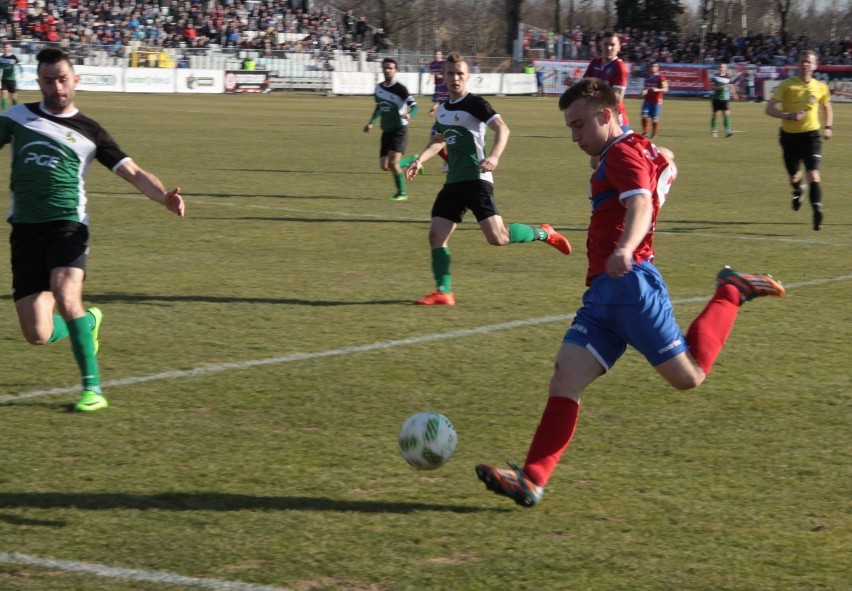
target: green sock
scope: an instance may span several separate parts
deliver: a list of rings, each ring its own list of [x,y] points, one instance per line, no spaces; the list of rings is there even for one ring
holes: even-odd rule
[[[451,261],[450,250],[445,247],[436,248],[431,251],[432,265],[433,275],[436,282],[437,290],[443,293],[451,293],[451,287],[450,262]]]
[[[58,315],[54,315],[53,320],[53,331],[48,342],[52,343],[65,338],[69,335],[68,327],[64,319]]]
[[[13,106],[17,105],[17,101],[16,99],[12,99],[12,104]]]
[[[714,131],[716,130],[716,120],[715,115],[712,119],[711,117],[711,130]]]
[[[729,116],[724,116],[724,126],[726,131],[730,131],[730,120]]]
[[[405,176],[403,172],[394,175],[397,188],[397,194],[403,195],[406,194],[406,189]]]
[[[0,99],[0,110],[1,108],[4,112],[7,108],[7,104],[8,105],[7,99]]]
[[[547,233],[543,230],[539,228],[535,228],[522,224],[516,223],[508,224],[509,236],[510,236],[509,243],[513,243],[528,242],[538,240],[544,241],[547,237]]]
[[[83,389],[90,390],[100,393],[100,378],[97,360],[94,350],[94,340],[92,336],[92,316],[87,313],[83,316],[66,323],[71,343],[72,350],[82,375]]]

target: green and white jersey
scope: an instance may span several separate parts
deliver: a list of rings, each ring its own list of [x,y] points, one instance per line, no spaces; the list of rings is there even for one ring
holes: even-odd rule
[[[392,131],[404,126],[408,125],[408,120],[401,117],[408,112],[416,112],[416,99],[411,95],[406,87],[399,82],[386,87],[383,82],[376,85],[374,96],[381,119],[381,128],[383,132]]]
[[[472,180],[482,180],[493,183],[493,176],[491,172],[479,172],[480,163],[485,157],[487,124],[500,115],[495,112],[490,103],[480,96],[469,93],[455,102],[449,101],[439,106],[436,113],[435,128],[443,136],[448,154],[447,160],[449,168],[446,179],[446,184]]]
[[[0,114],[0,147],[11,144],[10,205],[7,220],[11,223],[37,223],[66,220],[88,224],[87,200],[84,183],[84,179],[91,163],[95,159],[114,172],[128,158],[107,131],[96,122],[77,111],[70,115],[56,116],[45,111],[40,103],[29,103],[16,106]]]
[[[16,80],[17,71],[20,67],[18,58],[15,54],[8,55],[4,54],[0,54],[0,79],[5,80]]]
[[[717,74],[711,78],[711,84],[713,91],[712,99],[716,100],[730,100],[731,96],[730,90],[731,78],[722,76]]]

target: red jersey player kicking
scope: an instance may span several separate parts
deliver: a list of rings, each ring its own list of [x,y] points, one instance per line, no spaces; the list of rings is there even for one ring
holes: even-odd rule
[[[590,156],[600,156],[600,164],[591,179],[591,215],[587,241],[589,266],[583,303],[561,343],[549,387],[549,397],[522,468],[511,464],[509,470],[483,464],[476,466],[477,477],[491,490],[527,508],[537,504],[563,452],[572,439],[578,419],[580,396],[586,387],[614,366],[629,344],[641,352],[668,383],[680,390],[695,388],[705,380],[734,323],[741,305],[758,296],[783,296],[784,288],[769,275],[739,273],[725,266],[716,276],[716,290],[684,336],[676,324],[667,287],[653,262],[653,239],[658,212],[676,175],[672,153],[631,131],[623,132],[618,122],[618,99],[612,88],[601,80],[592,78],[579,81],[564,93],[558,102],[575,143]]]

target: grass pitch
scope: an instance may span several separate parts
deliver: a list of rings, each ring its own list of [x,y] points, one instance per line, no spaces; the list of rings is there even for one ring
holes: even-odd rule
[[[443,589],[786,591],[847,589],[850,578],[850,295],[852,110],[835,104],[835,137],[824,145],[825,228],[813,232],[808,208],[791,212],[775,122],[756,104],[733,104],[734,138],[710,138],[708,101],[665,101],[658,143],[676,152],[680,174],[658,223],[657,254],[684,329],[703,306],[721,265],[774,274],[790,288],[787,298],[747,303],[707,383],[686,394],[672,389],[633,351],[587,391],[575,441],[563,457],[541,506],[527,511],[484,490],[472,471],[476,462],[522,461],[545,400],[552,360],[584,289],[588,159],[572,144],[554,98],[492,98],[513,132],[496,176],[496,198],[506,222],[550,223],[571,238],[576,253],[567,258],[542,243],[489,247],[472,219],[462,224],[451,242],[456,307],[433,309],[409,305],[432,288],[427,231],[431,203],[443,180],[435,160],[409,187],[411,202],[391,203],[391,176],[377,169],[379,133],[361,133],[374,105],[369,97],[78,95],[78,107],[107,127],[135,160],[187,195],[187,218],[179,221],[95,163],[89,176],[93,243],[85,300],[104,309],[100,361],[111,408],[85,417],[66,412],[77,396],[78,375],[68,344],[32,348],[21,337],[10,296],[0,297],[0,456],[0,588],[5,591],[144,590],[203,588],[341,591]],[[460,444],[451,463],[434,472],[413,472],[396,452],[396,432],[410,413],[431,408],[447,415],[459,430]],[[431,122],[423,115],[412,122],[409,153],[425,146]],[[638,129],[639,101],[628,101],[629,114]],[[10,285],[8,262],[0,267],[0,282]]]

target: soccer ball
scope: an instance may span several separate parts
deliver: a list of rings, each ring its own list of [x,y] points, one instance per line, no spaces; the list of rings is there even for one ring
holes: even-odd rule
[[[442,414],[435,412],[419,412],[410,416],[403,425],[398,436],[398,444],[401,455],[412,467],[419,469],[436,469],[448,461],[455,451],[458,438],[456,431],[452,423]]]

